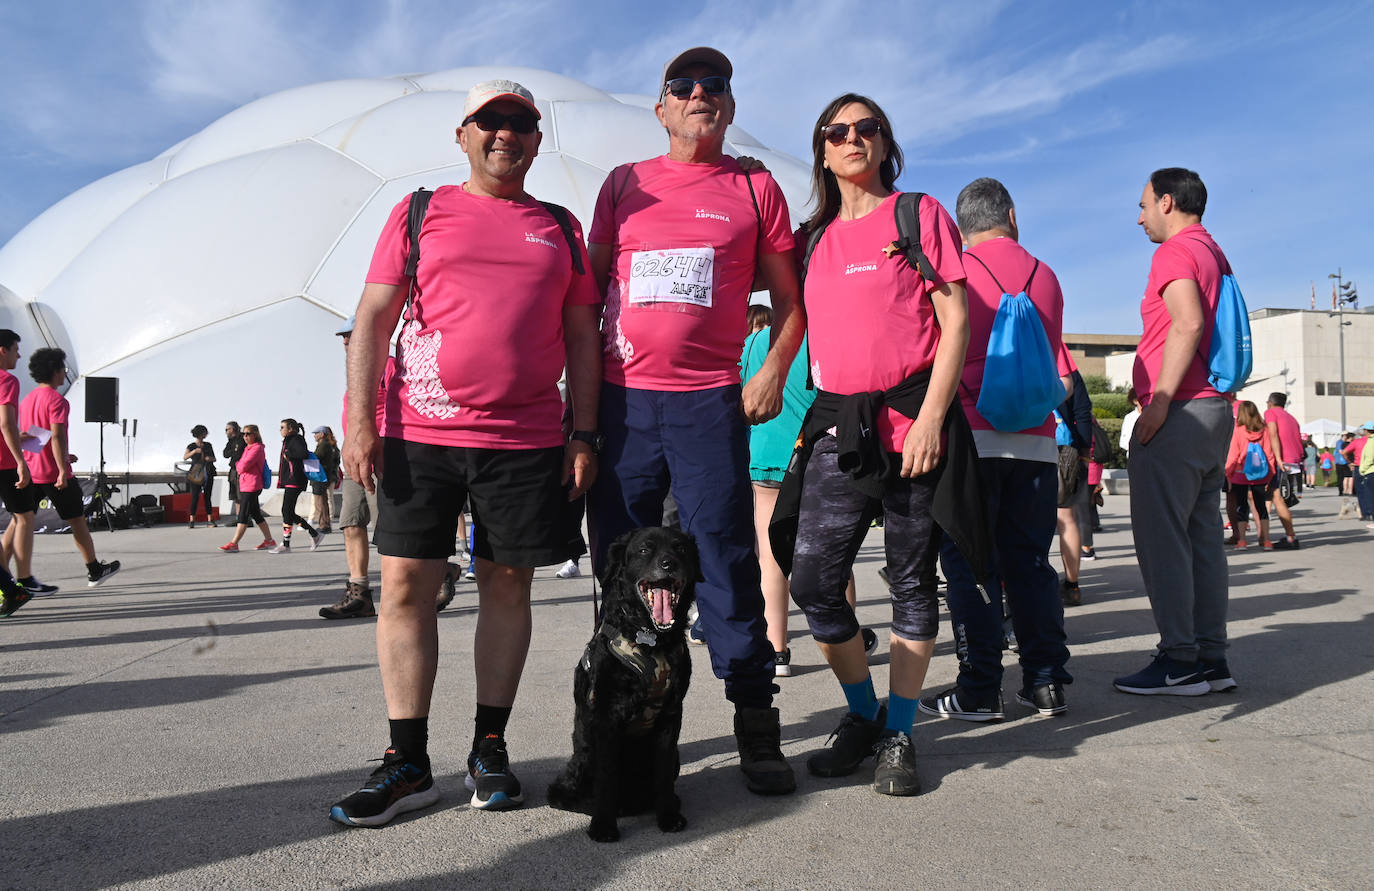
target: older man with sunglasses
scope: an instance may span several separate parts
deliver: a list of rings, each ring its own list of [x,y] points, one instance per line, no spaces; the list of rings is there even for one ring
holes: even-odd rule
[[[585,550],[567,503],[590,486],[597,466],[590,444],[601,377],[596,293],[577,221],[568,219],[568,237],[552,208],[526,194],[524,180],[540,146],[539,112],[528,89],[509,81],[488,81],[471,88],[456,137],[471,166],[466,183],[435,189],[419,232],[419,264],[407,274],[409,200],[398,202],[385,225],[371,263],[348,349],[348,425],[343,457],[347,475],[378,495],[377,545],[386,595],[380,603],[376,640],[392,743],[363,787],[331,808],[330,819],[351,826],[376,826],[437,801],[427,748],[428,718],[438,659],[435,595],[453,551],[459,511],[468,497],[479,520],[473,548],[480,608],[474,644],[476,717],[466,783],[475,809],[502,810],[522,803],[522,789],[508,763],[505,732],[531,640],[531,584],[534,566],[561,563]],[[389,338],[402,316],[400,368],[386,382],[384,425],[379,437],[376,406]],[[582,432],[565,442],[558,385],[565,363],[575,425]],[[481,349],[473,349],[471,331],[480,331]]]
[[[746,172],[722,148],[735,111],[730,60],[714,48],[698,47],[684,51],[665,65],[656,112],[670,139],[667,155],[615,168],[601,190],[588,240],[592,269],[606,297],[603,324],[605,378],[601,399],[602,473],[588,500],[596,570],[603,573],[609,544],[625,531],[662,522],[664,499],[671,489],[685,531],[694,536],[701,551],[704,580],[697,585],[697,597],[713,668],[735,708],[734,730],[749,789],[760,794],[787,794],[796,788],[792,770],[781,754],[779,712],[772,707],[774,651],[766,636],[759,566],[755,553],[746,422],[762,422],[779,414],[787,372],[806,326],[798,298],[789,212],[779,187],[765,170]],[[738,372],[749,295],[757,274],[769,286],[775,316],[771,348],[759,372],[741,389]]]

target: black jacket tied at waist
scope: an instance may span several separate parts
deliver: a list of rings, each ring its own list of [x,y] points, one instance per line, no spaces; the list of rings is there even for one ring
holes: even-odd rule
[[[917,372],[890,389],[842,396],[820,390],[802,425],[798,443],[788,467],[769,526],[769,538],[776,560],[786,576],[791,574],[804,474],[816,441],[832,427],[836,428],[839,468],[849,474],[855,489],[871,497],[881,497],[888,482],[900,474],[900,457],[889,452],[878,434],[877,417],[885,405],[912,419],[919,414],[931,377],[929,369]],[[978,469],[978,457],[972,433],[959,401],[956,397],[945,414],[942,432],[946,444],[932,506],[932,517],[959,548],[980,583],[986,584],[992,561],[992,539]]]

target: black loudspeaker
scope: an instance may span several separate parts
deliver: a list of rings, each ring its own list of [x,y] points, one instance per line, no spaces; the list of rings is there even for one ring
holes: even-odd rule
[[[118,423],[119,417],[118,377],[85,377],[86,392],[85,421],[89,423]]]

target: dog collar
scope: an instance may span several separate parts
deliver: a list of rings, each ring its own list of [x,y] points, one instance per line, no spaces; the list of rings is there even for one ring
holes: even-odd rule
[[[603,624],[598,630],[598,634],[607,642],[608,648],[618,661],[630,669],[638,676],[653,682],[661,681],[669,672],[667,660],[663,655],[651,649],[656,643],[656,635],[640,630],[634,643],[618,631],[613,631]],[[647,636],[655,639],[652,643],[646,642],[641,639]]]

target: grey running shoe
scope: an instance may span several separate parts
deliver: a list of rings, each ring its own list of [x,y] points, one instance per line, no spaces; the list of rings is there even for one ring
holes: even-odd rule
[[[908,734],[899,731],[885,730],[874,747],[876,762],[873,787],[875,791],[881,794],[897,796],[913,796],[920,793],[921,787],[912,742]]]

